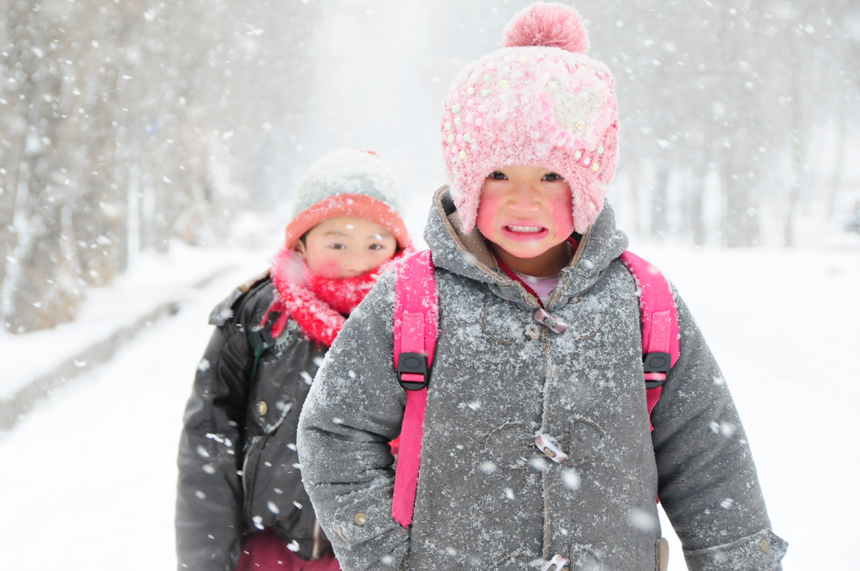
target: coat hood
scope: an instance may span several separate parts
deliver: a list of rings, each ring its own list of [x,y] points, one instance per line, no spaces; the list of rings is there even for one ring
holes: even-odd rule
[[[424,236],[425,240],[433,253],[433,260],[436,267],[489,285],[491,290],[504,299],[519,303],[525,302],[530,305],[531,297],[519,283],[512,280],[501,270],[478,228],[464,234],[459,214],[447,186],[443,186],[435,193]],[[628,247],[628,237],[616,228],[614,211],[606,201],[598,218],[582,237],[576,252],[567,267],[562,269],[557,290],[549,305],[562,304],[591,288],[610,264]]]

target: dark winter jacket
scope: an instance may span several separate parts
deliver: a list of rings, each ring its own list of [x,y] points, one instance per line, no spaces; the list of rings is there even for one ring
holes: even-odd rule
[[[297,422],[312,380],[327,348],[305,339],[296,322],[291,319],[277,340],[272,340],[267,326],[261,338],[271,346],[262,352],[253,380],[254,353],[248,334],[257,327],[273,299],[275,289],[268,275],[247,287],[239,288],[213,311],[209,321],[217,327],[199,365],[191,397],[187,405],[180,445],[177,514],[176,519],[179,570],[233,571],[237,565],[243,536],[269,527],[304,559],[317,558],[331,548],[317,522],[309,500],[302,485],[295,443]]]
[[[657,494],[684,546],[688,568],[694,571],[772,571],[778,569],[787,544],[772,533],[747,440],[723,377],[685,304],[679,297],[680,355],[652,417],[656,431],[650,433],[641,352],[640,311],[635,282],[618,258],[628,244],[608,205],[584,237],[546,307],[570,326],[559,335],[533,320],[538,301],[500,271],[477,231],[463,236],[454,204],[444,189],[436,195],[425,237],[433,253],[440,301],[440,334],[430,378],[421,464],[413,524],[405,530],[391,518],[393,472],[388,442],[400,432],[406,397],[392,368],[393,274],[385,275],[342,329],[314,383],[300,421],[298,443],[305,484],[344,571],[396,568],[425,571],[460,569],[539,569],[557,554],[571,561],[571,570],[642,571],[661,568]],[[536,435],[552,435],[570,458],[556,465],[535,446]]]

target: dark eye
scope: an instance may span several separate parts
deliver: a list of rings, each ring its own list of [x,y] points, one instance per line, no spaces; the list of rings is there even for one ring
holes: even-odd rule
[[[487,178],[493,179],[496,180],[507,180],[508,177],[503,172],[497,171],[495,171],[489,174]]]
[[[371,250],[380,250],[384,248],[385,247],[381,244],[373,244],[369,246],[370,251]]]
[[[542,178],[543,181],[553,182],[558,181],[564,181],[564,178],[560,175],[556,173],[552,172],[545,174]]]
[[[339,243],[333,243],[328,246],[329,249],[341,250],[345,250],[346,248],[345,244]]]

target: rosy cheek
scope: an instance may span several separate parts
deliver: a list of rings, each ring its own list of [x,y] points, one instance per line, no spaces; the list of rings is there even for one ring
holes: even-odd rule
[[[480,199],[476,220],[476,226],[484,236],[491,236],[495,229],[495,221],[498,213],[501,207],[501,198],[494,194],[483,192]]]
[[[549,213],[555,227],[557,233],[562,235],[569,236],[573,231],[573,203],[569,194],[565,197],[561,197],[555,200],[550,204]]]
[[[325,256],[320,256],[320,258],[311,270],[319,276],[326,278],[337,278],[341,276],[341,265],[339,260]]]

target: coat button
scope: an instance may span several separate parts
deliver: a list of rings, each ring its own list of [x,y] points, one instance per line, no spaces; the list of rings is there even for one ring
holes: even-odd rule
[[[769,543],[766,539],[762,539],[760,542],[760,548],[762,552],[768,552],[769,550]]]
[[[367,517],[365,513],[360,512],[355,515],[355,516],[354,520],[356,525],[361,526],[365,525],[367,521]]]
[[[265,416],[268,410],[267,402],[263,401],[259,401],[256,406],[256,410],[259,416]]]

